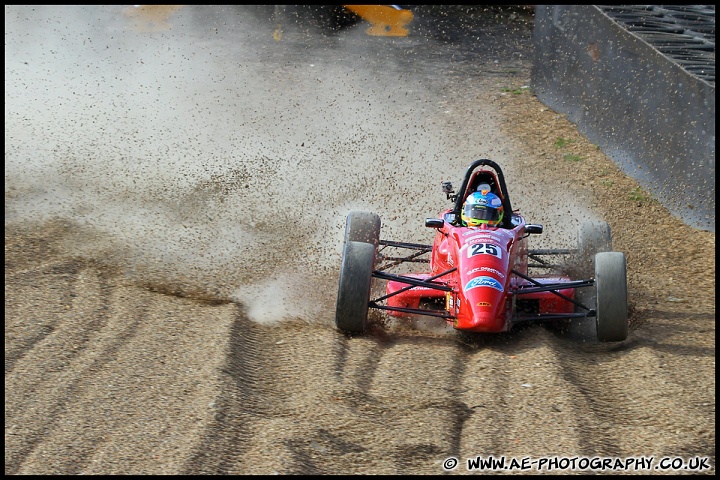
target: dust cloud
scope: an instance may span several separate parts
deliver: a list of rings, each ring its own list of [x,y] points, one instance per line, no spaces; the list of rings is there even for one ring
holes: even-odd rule
[[[492,104],[475,103],[470,123],[454,121],[467,115],[473,92],[419,61],[412,52],[423,44],[422,35],[404,39],[368,37],[361,24],[331,36],[296,23],[276,24],[261,7],[218,6],[173,8],[148,22],[160,28],[145,28],[140,15],[122,6],[5,6],[6,50],[5,182],[6,224],[38,224],[58,218],[77,226],[64,242],[75,254],[120,265],[133,281],[182,294],[222,298],[243,303],[253,319],[263,322],[290,318],[330,320],[333,312],[345,216],[352,210],[372,210],[382,217],[384,239],[428,242],[431,236],[422,221],[449,206],[440,191],[440,181],[460,182],[468,163],[477,158],[493,158],[506,168],[514,205],[530,213],[528,221],[553,223],[565,212],[543,211],[535,199],[546,199],[543,186],[522,178],[522,167],[507,153],[516,150],[500,136]],[[579,219],[590,210],[556,194],[550,201],[562,204]]]

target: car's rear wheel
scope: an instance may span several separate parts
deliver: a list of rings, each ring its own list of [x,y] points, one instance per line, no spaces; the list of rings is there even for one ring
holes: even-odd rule
[[[377,247],[379,242],[381,223],[380,217],[376,213],[361,211],[352,211],[347,215],[344,244],[352,241],[357,242],[370,243]]]
[[[375,246],[371,243],[367,243],[356,241],[349,241],[344,244],[340,273],[338,293],[337,297],[335,322],[338,329],[349,333],[362,334],[366,331],[373,269],[375,258]]]
[[[614,342],[626,340],[628,333],[628,318],[626,263],[625,255],[621,252],[601,252],[596,255],[595,260],[596,319],[598,342]]]
[[[586,280],[593,278],[595,274],[595,255],[600,252],[608,252],[612,250],[611,230],[606,221],[585,221],[579,228],[577,238],[577,249],[571,257],[568,266],[567,272],[573,279]],[[572,319],[554,322],[557,331],[566,337],[589,342],[594,342],[597,337],[596,324],[592,317],[581,317]],[[577,288],[574,295],[574,299],[586,308],[575,306],[575,313],[585,313],[596,308],[596,288],[590,286]]]
[[[597,253],[612,251],[611,229],[608,223],[603,221],[585,221],[578,230],[578,245],[575,259],[573,276],[584,280],[593,278],[595,274],[595,257]],[[595,338],[595,322],[592,321],[592,317],[588,317],[570,321],[570,327],[575,335],[591,341]],[[592,287],[576,288],[575,299],[589,309],[595,309],[596,303],[596,289]],[[586,312],[588,311],[577,306],[575,312]]]
[[[608,252],[612,251],[612,242],[610,226],[607,222],[601,221],[586,221],[580,227],[578,233],[578,246],[575,258],[576,275],[580,278],[584,279],[591,278],[594,274],[595,255],[600,252]]]

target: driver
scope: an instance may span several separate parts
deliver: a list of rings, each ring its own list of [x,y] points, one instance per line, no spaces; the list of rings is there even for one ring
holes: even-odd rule
[[[496,195],[487,190],[471,193],[467,198],[462,209],[461,218],[464,226],[473,227],[479,227],[483,225],[490,227],[498,227],[503,218],[504,211],[501,199]]]

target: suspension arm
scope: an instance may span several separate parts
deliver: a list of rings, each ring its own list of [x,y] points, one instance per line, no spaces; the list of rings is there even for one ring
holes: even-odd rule
[[[572,303],[577,306],[592,313],[592,310],[579,302],[576,301],[557,291],[559,288],[577,288],[586,287],[594,285],[594,280],[588,280],[569,282],[558,284],[543,284],[513,269],[512,273],[534,284],[536,287],[519,287],[513,294],[518,295],[525,293],[532,293],[548,291],[561,298]]]

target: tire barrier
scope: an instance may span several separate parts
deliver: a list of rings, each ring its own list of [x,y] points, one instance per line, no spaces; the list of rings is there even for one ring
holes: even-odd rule
[[[539,100],[577,125],[580,132],[597,145],[627,174],[633,177],[674,215],[696,228],[715,232],[715,59],[714,6],[623,6],[555,5],[535,7],[534,44],[532,87]]]

